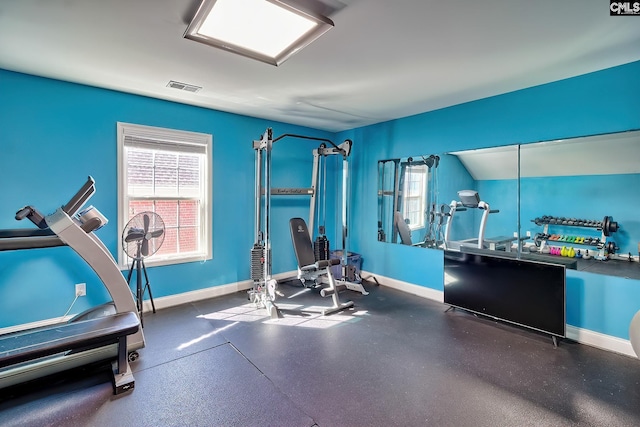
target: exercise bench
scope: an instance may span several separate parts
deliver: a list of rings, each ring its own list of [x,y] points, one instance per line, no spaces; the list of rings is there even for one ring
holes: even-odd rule
[[[128,362],[127,347],[127,336],[136,333],[140,327],[139,319],[134,312],[125,312],[112,315],[23,331],[0,336],[0,376],[13,367],[31,362],[36,362],[40,359],[57,355],[75,354],[112,345],[117,345],[117,359],[113,365],[113,376],[114,394],[118,394],[134,389],[134,379]]]
[[[321,276],[326,276],[329,283],[328,287],[321,289],[320,294],[323,297],[332,296],[333,306],[323,309],[322,315],[328,314],[348,308],[354,305],[353,301],[348,301],[344,303],[340,303],[336,286],[335,280],[331,271],[331,267],[342,262],[338,259],[321,260],[316,261],[310,234],[305,221],[301,218],[292,218],[290,221],[290,230],[295,253],[298,264],[298,278],[304,285],[307,280],[312,280],[315,284]]]

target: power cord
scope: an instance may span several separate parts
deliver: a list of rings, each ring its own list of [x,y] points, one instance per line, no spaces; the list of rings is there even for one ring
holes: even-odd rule
[[[65,313],[61,318],[62,319],[64,319],[69,313],[77,300],[79,296],[80,295],[76,294],[74,299],[68,309]]]

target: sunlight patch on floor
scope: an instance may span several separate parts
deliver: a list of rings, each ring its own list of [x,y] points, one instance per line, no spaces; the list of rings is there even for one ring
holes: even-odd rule
[[[322,311],[329,307],[323,306],[305,306],[300,304],[284,303],[275,302],[281,316],[277,319],[271,319],[267,312],[264,308],[257,308],[254,303],[249,303],[197,316],[200,318],[211,320],[223,320],[233,322],[260,322],[268,325],[291,326],[297,326],[306,328],[325,329],[342,324],[361,320],[357,317],[367,313],[362,311],[354,312],[347,311],[324,316],[322,316]]]
[[[201,335],[200,337],[196,338],[185,343],[180,344],[177,348],[177,350],[182,350],[213,336],[238,324],[237,320],[236,322],[227,325],[223,327],[218,328],[210,333]]]

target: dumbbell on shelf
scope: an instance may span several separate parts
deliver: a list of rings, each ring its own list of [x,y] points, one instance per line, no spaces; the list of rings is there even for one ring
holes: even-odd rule
[[[602,231],[607,236],[615,232],[619,229],[619,224],[613,220],[611,216],[605,216],[602,221],[589,220],[583,219],[560,217],[555,217],[547,215],[543,215],[542,217],[537,217],[531,221],[538,225],[546,225],[544,224],[561,225],[578,226],[596,228]]]
[[[612,217],[610,216],[605,216],[602,222],[601,228],[606,237],[607,236],[608,236],[612,233],[616,232],[619,228],[619,226],[617,222],[613,221]]]

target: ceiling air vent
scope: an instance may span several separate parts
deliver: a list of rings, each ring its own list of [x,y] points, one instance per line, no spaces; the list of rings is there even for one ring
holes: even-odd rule
[[[175,81],[171,81],[167,84],[167,88],[168,87],[194,93],[199,91],[202,87],[197,86],[179,82]]]

